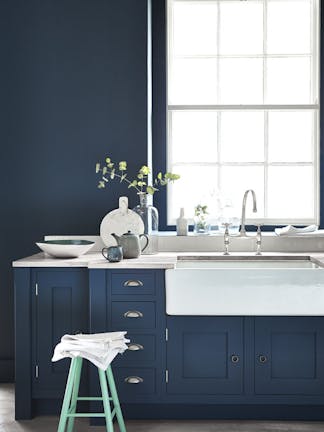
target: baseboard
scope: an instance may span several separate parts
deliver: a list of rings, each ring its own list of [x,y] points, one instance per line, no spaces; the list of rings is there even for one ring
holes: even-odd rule
[[[324,416],[323,406],[315,405],[214,405],[201,405],[175,404],[171,405],[165,404],[121,404],[123,413],[125,419],[167,420],[194,420],[255,420],[292,421],[324,421]],[[34,401],[33,415],[59,415],[61,408],[62,400],[39,399]],[[90,418],[90,425],[103,425],[105,420],[101,418]],[[89,411],[89,407],[85,406],[79,406],[79,411]]]
[[[0,359],[0,382],[3,383],[14,382],[14,359],[12,358],[10,359]]]

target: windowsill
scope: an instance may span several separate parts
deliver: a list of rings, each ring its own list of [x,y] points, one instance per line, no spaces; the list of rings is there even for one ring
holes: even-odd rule
[[[156,235],[150,237],[150,247],[146,250],[154,252],[224,252],[224,234],[198,235],[190,232],[188,236],[177,236],[175,231],[161,231]],[[324,230],[320,230],[320,235],[316,234],[285,236],[279,236],[273,232],[262,232],[261,251],[266,252],[323,252],[324,256]],[[246,237],[230,236],[229,252],[256,252],[256,241],[255,232],[248,232]],[[83,236],[79,235],[58,235],[54,236],[45,236],[45,240],[56,239],[86,239],[96,242],[91,252],[100,251],[105,246],[99,235],[90,236],[88,235]]]
[[[191,232],[186,236],[177,236],[175,231],[158,232],[158,248],[159,252],[188,252],[192,251],[197,252],[219,252],[224,250],[224,235],[220,233],[212,233],[208,235],[198,235]],[[310,252],[308,251],[319,252],[324,251],[324,230],[320,230],[320,234],[308,234],[289,236],[278,236],[272,231],[262,233],[262,245],[261,250],[265,252]],[[256,243],[255,232],[248,232],[246,237],[234,236],[230,236],[230,241],[229,250],[233,252],[256,252]]]

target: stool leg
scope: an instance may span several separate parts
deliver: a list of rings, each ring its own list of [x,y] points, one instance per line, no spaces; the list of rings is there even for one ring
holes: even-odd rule
[[[107,432],[112,432],[114,431],[113,426],[111,410],[110,406],[108,389],[106,377],[105,373],[102,369],[98,368],[101,390],[102,394],[104,411],[106,420],[106,428]]]
[[[65,393],[62,406],[60,418],[57,432],[64,432],[67,420],[67,418],[71,397],[72,393],[73,385],[77,363],[76,358],[73,358],[70,367],[66,386]]]
[[[71,400],[70,408],[69,412],[74,414],[76,411],[77,403],[78,391],[79,393],[80,379],[83,359],[81,357],[77,357],[79,358],[76,358],[76,367],[74,377],[73,388]],[[73,417],[69,417],[68,422],[67,432],[72,432],[73,430],[75,418]]]
[[[126,432],[126,429],[119,400],[118,395],[116,388],[112,370],[110,365],[109,365],[106,371],[109,386],[115,410],[119,428],[120,432]]]

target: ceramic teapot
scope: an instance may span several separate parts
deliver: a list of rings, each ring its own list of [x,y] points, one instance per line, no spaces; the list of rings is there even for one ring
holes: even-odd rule
[[[132,258],[138,258],[148,245],[149,239],[146,234],[137,235],[129,231],[120,236],[114,233],[110,233],[115,239],[118,245],[122,247],[123,251],[123,257],[127,259]],[[141,244],[140,240],[142,237],[146,237],[146,244],[141,249]]]

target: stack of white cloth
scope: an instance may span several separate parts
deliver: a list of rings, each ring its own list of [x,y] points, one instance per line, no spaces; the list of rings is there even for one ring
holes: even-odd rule
[[[303,228],[297,228],[291,225],[287,226],[282,228],[277,228],[275,229],[275,233],[280,236],[299,235],[307,235],[311,233],[314,234],[323,234],[319,232],[318,227],[317,225],[310,225]]]
[[[131,340],[126,339],[124,335],[128,332],[120,331],[122,332],[111,332],[92,334],[80,334],[72,335],[66,334],[61,338],[61,342],[56,345],[52,361],[53,362],[60,360],[66,357],[74,358],[77,357],[81,357],[87,359],[100,369],[106,370],[109,365],[118,353],[123,353],[128,347],[126,344]]]

